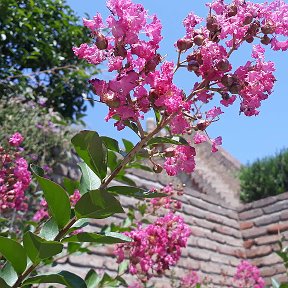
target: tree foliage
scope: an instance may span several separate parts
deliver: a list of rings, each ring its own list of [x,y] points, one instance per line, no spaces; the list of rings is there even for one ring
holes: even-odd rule
[[[47,105],[59,112],[65,117],[79,117],[82,112],[86,110],[86,104],[83,98],[83,94],[88,94],[88,89],[87,80],[89,76],[87,72],[89,65],[76,59],[72,51],[72,47],[89,40],[88,37],[89,33],[80,23],[79,19],[71,8],[66,4],[65,0],[0,0],[0,51],[1,55],[0,60],[0,87],[1,97],[10,98],[16,96],[23,96],[27,99],[31,98],[36,101],[42,97],[48,98]]]
[[[259,159],[253,163],[245,167],[243,167],[240,173],[241,189],[241,199],[245,202],[249,202],[261,199],[267,197],[280,194],[288,191],[288,148],[275,155],[276,156],[266,157],[262,159]]]

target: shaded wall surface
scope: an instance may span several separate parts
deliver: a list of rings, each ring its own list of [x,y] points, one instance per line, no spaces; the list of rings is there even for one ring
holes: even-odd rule
[[[206,278],[215,287],[238,287],[233,285],[233,276],[241,259],[247,259],[260,268],[261,274],[269,286],[271,276],[281,280],[285,280],[285,269],[280,259],[274,252],[280,248],[277,242],[280,238],[279,231],[283,236],[288,229],[288,193],[268,198],[244,205],[237,202],[235,196],[238,192],[228,189],[236,183],[232,181],[228,186],[227,176],[221,192],[221,181],[217,181],[218,189],[214,188],[214,193],[208,192],[212,184],[208,184],[203,188],[199,189],[199,183],[205,184],[205,180],[199,173],[197,182],[195,185],[195,175],[183,175],[171,178],[162,174],[156,174],[133,170],[129,176],[139,186],[149,188],[153,187],[160,188],[172,182],[175,187],[185,184],[184,195],[180,197],[183,205],[179,214],[183,216],[186,222],[191,228],[192,234],[177,266],[172,271],[168,272],[168,277],[157,281],[156,287],[170,287],[169,276],[171,279],[171,272],[177,280],[192,270],[198,271],[201,276]],[[113,252],[114,246],[98,246],[90,248],[92,252],[88,254],[72,255],[59,261],[57,266],[53,267],[53,271],[68,270],[83,276],[92,268],[100,272],[105,270],[113,275],[117,269],[117,264]],[[102,226],[113,222],[118,223],[124,219],[126,215],[120,214],[112,218],[92,222],[88,229],[90,231],[99,232]],[[79,176],[75,164],[71,164],[68,169],[65,165],[58,164],[55,178],[60,179],[66,175],[75,177]],[[120,202],[127,208],[135,205],[138,201],[132,198],[121,197]],[[216,177],[215,171],[211,176]],[[206,179],[210,176],[205,174]],[[210,177],[211,183],[214,178]]]

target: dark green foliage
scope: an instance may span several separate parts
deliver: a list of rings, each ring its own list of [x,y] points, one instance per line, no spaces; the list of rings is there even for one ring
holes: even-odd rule
[[[66,4],[65,0],[0,0],[0,7],[0,96],[10,99],[16,96],[24,96],[29,99],[36,100],[42,97],[48,98],[47,104],[66,117],[78,117],[85,109],[85,102],[82,95],[87,94],[89,90],[87,83],[88,76],[87,69],[92,66],[77,59],[73,54],[72,47],[85,42],[89,42],[89,32],[85,29],[72,9]],[[24,78],[23,74],[30,75]],[[90,76],[94,71],[89,71]]]
[[[256,161],[250,165],[243,167],[240,173],[241,193],[240,197],[242,201],[249,202],[261,199],[267,197],[280,194],[288,191],[288,149],[282,151],[273,157],[267,157],[263,159]]]

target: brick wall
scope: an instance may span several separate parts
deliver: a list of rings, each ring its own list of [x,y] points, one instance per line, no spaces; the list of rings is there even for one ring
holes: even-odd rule
[[[268,198],[253,202],[240,207],[239,212],[240,228],[243,236],[244,246],[246,249],[246,257],[255,265],[260,268],[261,274],[265,279],[268,285],[270,283],[270,279],[272,276],[280,280],[287,279],[284,266],[279,256],[276,255],[275,251],[279,250],[279,246],[277,242],[281,239],[282,236],[288,236],[287,232],[288,228],[288,193],[285,193],[278,196],[268,197]]]
[[[277,242],[279,238],[278,231],[284,234],[288,227],[288,213],[286,209],[288,205],[288,193],[283,194],[276,197],[272,197],[237,207],[233,199],[233,206],[227,199],[232,199],[224,196],[229,193],[227,184],[225,188],[225,194],[221,194],[221,187],[214,193],[204,193],[203,190],[199,191],[199,186],[194,184],[193,178],[183,174],[178,177],[169,177],[164,174],[152,174],[148,172],[136,171],[131,171],[130,177],[140,186],[149,188],[154,187],[159,188],[173,181],[173,186],[178,186],[185,182],[184,195],[180,197],[183,204],[181,214],[192,229],[192,235],[189,240],[187,248],[183,250],[183,254],[179,263],[173,270],[174,277],[178,279],[190,270],[197,270],[199,274],[209,279],[214,287],[224,287],[233,286],[232,278],[241,259],[247,259],[259,267],[264,278],[268,284],[272,276],[280,280],[285,278],[284,267],[279,257],[274,253],[278,248]],[[55,271],[68,270],[82,276],[91,268],[101,271],[107,271],[111,274],[115,273],[117,265],[113,255],[113,246],[99,246],[91,248],[92,254],[73,255],[59,261],[58,265],[51,269]],[[99,232],[102,225],[121,221],[126,215],[116,215],[116,217],[90,222],[89,231]],[[63,175],[68,175],[73,178],[79,176],[74,164],[67,169],[65,165],[58,164],[56,168],[57,174],[53,179],[61,179]],[[134,206],[137,201],[133,198],[121,197],[121,202],[125,207]],[[156,287],[170,287],[168,278],[157,281]],[[204,181],[202,177],[199,181]],[[230,193],[235,195],[235,191]]]

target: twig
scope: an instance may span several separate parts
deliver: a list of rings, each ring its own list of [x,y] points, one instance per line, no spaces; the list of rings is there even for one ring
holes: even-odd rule
[[[51,69],[36,71],[38,72],[34,72],[27,74],[15,75],[9,76],[0,81],[0,83],[2,83],[8,80],[24,77],[30,78],[35,75],[43,74],[44,73],[50,73],[54,74],[57,70],[70,69],[74,70],[73,69],[77,70],[79,68],[75,65],[66,65],[64,66],[51,68]]]

